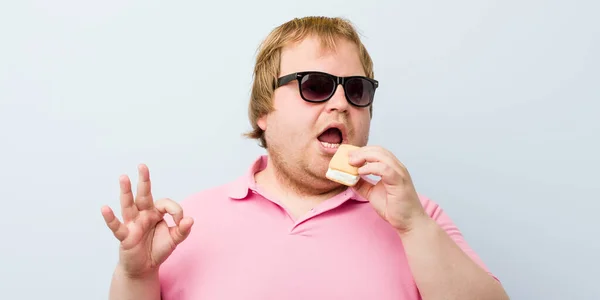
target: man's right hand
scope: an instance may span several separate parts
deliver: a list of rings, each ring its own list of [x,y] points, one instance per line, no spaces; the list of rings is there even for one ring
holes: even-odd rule
[[[147,166],[142,164],[138,168],[139,178],[135,200],[131,187],[130,179],[124,175],[119,178],[120,186],[120,200],[123,222],[116,218],[111,208],[107,206],[102,207],[102,215],[107,225],[112,231],[115,237],[120,241],[119,260],[119,267],[121,272],[131,278],[140,278],[155,275],[159,267],[182,241],[189,235],[193,222],[192,218],[183,216],[183,211],[180,205],[169,199],[161,199],[154,202],[151,192],[151,183]],[[176,225],[170,228],[163,218],[166,213],[171,215]]]

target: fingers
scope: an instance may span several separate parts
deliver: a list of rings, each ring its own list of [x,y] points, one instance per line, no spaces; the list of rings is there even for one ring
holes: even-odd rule
[[[126,238],[128,234],[128,228],[116,218],[111,208],[107,206],[103,206],[101,210],[104,219],[107,225],[117,239],[122,242]]]
[[[135,203],[138,210],[145,210],[154,208],[153,202],[153,198],[151,192],[151,185],[148,167],[144,164],[140,164],[138,167],[138,176],[139,176],[138,180],[136,198]]]
[[[134,203],[134,197],[131,188],[131,183],[129,179],[125,174],[119,178],[120,192],[120,201],[122,214],[124,222],[128,222],[136,217],[138,213],[138,209]]]
[[[162,214],[168,213],[172,216],[175,223],[175,224],[179,225],[183,217],[183,210],[181,206],[173,200],[166,198],[157,201],[154,205],[158,211]]]
[[[406,167],[390,152],[387,150],[377,146],[367,146],[360,149],[353,151],[349,153],[349,163],[355,166],[360,167],[366,164],[371,163],[380,162],[385,164],[391,167],[395,170],[402,175],[407,175]]]
[[[374,186],[374,184],[368,181],[364,178],[366,176],[362,176],[359,180],[352,188],[356,191],[361,195],[368,197],[369,193],[369,192]]]
[[[384,183],[391,184],[398,183],[405,180],[393,167],[387,164],[379,162],[374,162],[372,163],[368,163],[358,169],[358,173],[362,176],[367,175],[373,175],[380,176]]]
[[[185,217],[180,221],[178,225],[170,227],[169,230],[171,236],[176,245],[180,243],[186,239],[189,235],[191,231],[191,228],[193,224],[193,219],[189,217]]]
[[[396,158],[392,153],[387,150],[377,146],[366,146],[356,150],[349,153],[349,163],[355,166],[361,166],[366,163],[375,162],[382,162],[390,165],[394,165],[403,166]]]
[[[359,167],[359,175],[375,175],[380,177],[386,183],[390,184],[397,183],[401,181],[409,181],[410,177],[406,168],[392,153],[385,149],[377,146],[367,146],[349,153],[349,163],[355,166]]]
[[[158,211],[162,214],[168,213],[172,216],[176,226],[169,227],[169,232],[175,244],[178,244],[185,240],[191,231],[191,228],[193,224],[193,219],[189,217],[184,217],[182,208],[179,204],[172,200],[167,198],[163,198],[155,202],[155,206]]]

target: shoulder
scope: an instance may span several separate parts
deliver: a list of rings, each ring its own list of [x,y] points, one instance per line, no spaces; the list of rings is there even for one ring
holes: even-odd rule
[[[419,194],[419,199],[424,210],[427,215],[432,219],[443,229],[452,237],[462,237],[462,233],[461,233],[452,219],[440,205],[435,201],[425,195]]]
[[[188,196],[181,201],[180,204],[184,209],[193,209],[216,205],[226,203],[231,199],[232,195],[236,193],[237,190],[239,194],[240,187],[239,178],[230,182],[204,189],[193,193]]]
[[[191,194],[179,201],[177,201],[183,212],[184,216],[189,216],[193,218],[195,223],[201,221],[205,222],[227,211],[231,206],[234,200],[233,195],[239,194],[243,186],[239,184],[242,177],[229,182],[204,189]],[[167,222],[170,226],[174,225],[171,215],[167,214],[164,217]]]
[[[428,216],[432,218],[433,219],[437,219],[441,216],[445,215],[445,213],[438,203],[433,200],[430,198],[422,194],[418,194],[421,204]]]
[[[438,224],[446,233],[463,251],[466,254],[476,263],[497,280],[499,279],[493,275],[480,257],[467,242],[463,234],[447,213],[443,210],[439,204],[427,197],[419,194],[419,198],[425,210],[426,214]]]

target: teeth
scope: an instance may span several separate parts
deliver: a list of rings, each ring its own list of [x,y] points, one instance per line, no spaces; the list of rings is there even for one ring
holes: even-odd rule
[[[330,148],[334,149],[339,147],[341,145],[339,144],[335,144],[323,142],[320,142],[324,147],[329,148]]]

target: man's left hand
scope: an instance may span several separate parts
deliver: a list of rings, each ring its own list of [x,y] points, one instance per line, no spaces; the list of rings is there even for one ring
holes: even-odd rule
[[[378,146],[366,146],[349,153],[349,163],[359,168],[359,176],[373,175],[381,177],[380,181],[374,185],[361,178],[354,188],[357,192],[370,201],[377,213],[401,234],[403,234],[411,230],[415,224],[422,220],[427,219],[427,216],[422,206],[409,173],[406,168],[390,151]]]

